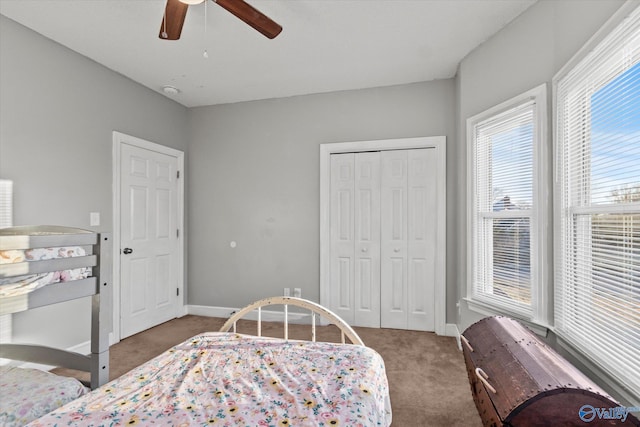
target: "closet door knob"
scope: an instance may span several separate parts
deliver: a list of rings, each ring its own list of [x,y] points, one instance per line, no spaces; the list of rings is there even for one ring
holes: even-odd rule
[[[369,250],[365,247],[364,247],[360,250],[364,253],[365,253]]]
[[[394,248],[394,252],[398,253],[399,251],[400,253],[400,248]]]
[[[134,251],[130,248],[124,248],[123,251],[124,254],[130,254]]]

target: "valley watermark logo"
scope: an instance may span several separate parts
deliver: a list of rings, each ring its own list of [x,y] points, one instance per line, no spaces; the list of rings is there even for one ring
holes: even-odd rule
[[[640,412],[640,407],[624,407],[622,406],[610,408],[597,408],[590,405],[583,405],[579,410],[579,416],[582,421],[588,423],[597,418],[607,420],[620,420],[624,422],[630,412]]]

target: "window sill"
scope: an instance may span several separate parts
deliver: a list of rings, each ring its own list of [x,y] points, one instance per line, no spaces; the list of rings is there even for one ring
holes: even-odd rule
[[[552,329],[556,338],[557,350],[562,349],[565,354],[560,354],[567,359],[575,366],[617,399],[622,401],[623,406],[629,406],[640,407],[640,394],[632,390],[629,386],[625,386],[623,382],[605,368],[591,359],[585,354],[573,346],[568,339],[564,338],[561,333]]]
[[[500,307],[498,307],[488,303],[469,298],[464,298],[467,304],[467,307],[472,311],[487,316],[507,316],[516,319],[522,323],[536,334],[543,337],[547,337],[548,333],[551,328],[547,325],[532,321],[532,319],[520,313],[510,311]]]

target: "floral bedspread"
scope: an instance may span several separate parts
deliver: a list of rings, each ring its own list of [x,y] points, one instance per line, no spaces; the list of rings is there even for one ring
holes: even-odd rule
[[[15,277],[0,279],[0,297],[7,297],[24,294],[53,283],[82,279],[90,276],[91,272],[91,268],[80,268],[76,269],[37,274],[33,274]],[[5,264],[62,258],[81,256],[86,256],[86,251],[81,247],[59,247],[55,248],[38,248],[23,250],[6,250],[0,251],[0,264]]]
[[[392,422],[387,380],[383,360],[374,350],[362,346],[282,340],[273,338],[261,338],[231,333],[206,333],[187,340],[121,377],[33,422],[30,426],[99,426],[142,425],[205,426],[344,426],[357,427],[388,426]]]
[[[0,366],[0,425],[6,427],[20,427],[37,418],[69,402],[86,393],[86,389],[80,382],[73,378],[63,377],[35,369],[29,369],[7,366]]]

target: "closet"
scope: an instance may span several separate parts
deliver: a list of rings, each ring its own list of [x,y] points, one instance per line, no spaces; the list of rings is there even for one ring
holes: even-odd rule
[[[444,205],[442,190],[444,182],[444,170],[438,150],[432,147],[422,148],[342,153],[331,153],[329,157],[329,219],[328,291],[330,308],[354,326],[380,327],[432,331],[436,330],[436,284],[443,279],[442,262],[444,255],[437,251],[444,251],[442,234]]]

